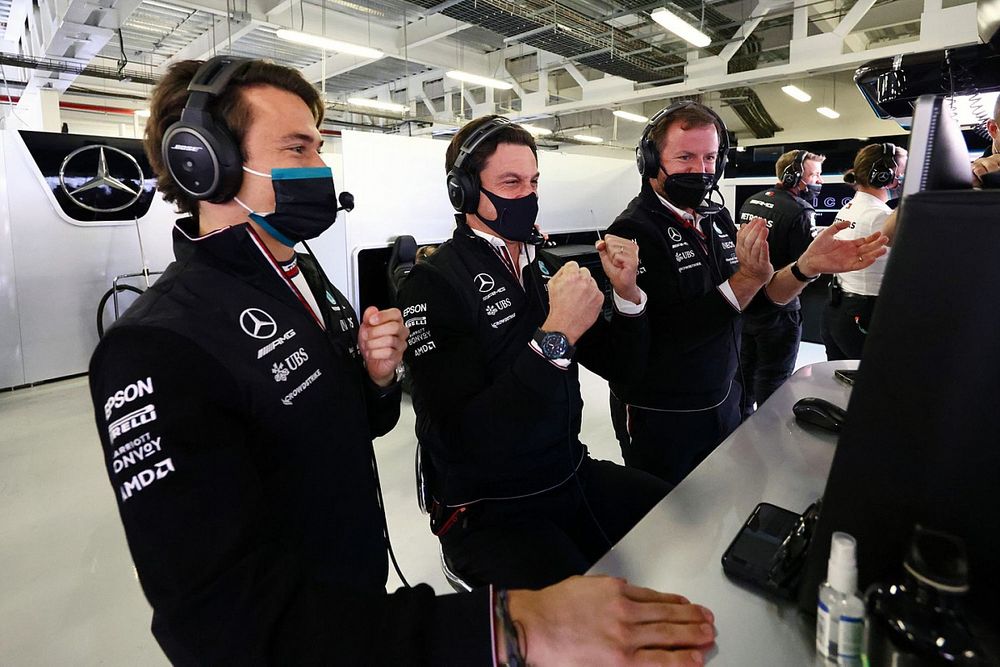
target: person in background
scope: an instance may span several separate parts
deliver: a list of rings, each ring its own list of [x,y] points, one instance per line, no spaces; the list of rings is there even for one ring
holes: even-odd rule
[[[907,158],[907,150],[890,143],[869,144],[858,152],[854,160],[853,173],[845,174],[845,182],[855,186],[857,191],[853,198],[838,212],[835,223],[847,223],[847,227],[837,234],[837,239],[852,240],[880,232],[886,236],[890,245],[895,232],[897,214],[888,204],[889,200],[900,196]],[[822,329],[822,337],[829,360],[860,359],[888,259],[887,255],[879,258],[870,266],[861,270],[836,275],[831,279],[830,300],[824,311]]]
[[[785,266],[799,259],[813,240],[815,219],[814,205],[822,186],[822,166],[825,156],[798,149],[785,152],[776,162],[775,170],[778,181],[775,185],[748,198],[740,209],[740,222],[749,222],[756,218],[764,219],[768,228],[768,244],[772,265]],[[745,386],[747,408],[762,404],[793,372],[802,332],[802,319],[798,296],[783,304],[776,304],[768,296],[767,289],[761,289],[744,311],[741,353],[742,370]]]
[[[642,189],[609,228],[608,233],[637,241],[640,259],[638,285],[646,293],[653,341],[647,366],[638,381],[611,383],[611,414],[626,464],[648,471],[676,485],[740,424],[743,414],[742,386],[738,379],[741,314],[759,290],[766,289],[769,300],[782,305],[795,297],[820,274],[866,267],[884,253],[885,238],[879,233],[851,241],[833,238],[848,223],[837,223],[819,234],[797,260],[775,271],[770,259],[766,222],[758,217],[736,229],[727,210],[706,200],[722,176],[727,152],[726,128],[717,114],[703,105],[686,100],[658,112],[644,130],[637,152]]]
[[[294,251],[298,242],[315,238],[335,222],[337,203],[332,175],[319,156],[324,105],[316,89],[293,68],[223,56],[207,62],[182,61],[172,65],[153,92],[145,145],[161,194],[184,214],[173,229],[176,260],[114,325],[95,350],[90,367],[91,395],[107,470],[141,586],[153,610],[152,631],[168,659],[175,665],[233,664],[456,665],[672,664],[701,665],[701,649],[713,643],[712,613],[677,595],[663,594],[608,577],[576,577],[537,591],[486,588],[466,594],[438,596],[424,583],[388,594],[385,519],[374,471],[372,439],[390,431],[399,417],[400,393],[395,373],[408,335],[399,310],[369,308],[359,318],[311,255]],[[225,180],[210,178],[220,155],[232,157]],[[188,105],[183,122],[198,133],[173,133]],[[193,81],[217,92],[188,91]]]

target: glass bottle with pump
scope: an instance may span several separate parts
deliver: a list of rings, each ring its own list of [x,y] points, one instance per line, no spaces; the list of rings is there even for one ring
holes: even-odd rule
[[[835,531],[832,537],[827,579],[819,588],[817,610],[816,644],[818,653],[828,659],[842,661],[856,660],[860,657],[864,628],[865,605],[856,592],[857,580],[856,541],[850,534]]]

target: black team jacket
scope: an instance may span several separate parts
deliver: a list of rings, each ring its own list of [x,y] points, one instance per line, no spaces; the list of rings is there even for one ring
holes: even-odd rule
[[[608,233],[635,240],[639,246],[640,263],[638,285],[648,296],[647,308],[652,337],[648,363],[642,376],[635,382],[611,382],[612,391],[623,402],[640,407],[674,410],[699,410],[718,404],[727,396],[738,367],[737,347],[740,336],[740,313],[717,287],[738,270],[735,248],[736,229],[726,209],[701,219],[701,228],[708,242],[704,244],[701,234],[679,220],[659,199],[648,183],[644,182],[639,195],[633,199],[608,229]]]
[[[797,260],[812,242],[815,216],[815,208],[805,200],[777,185],[753,195],[745,201],[740,211],[740,224],[749,223],[755,216],[765,219],[769,230],[768,241],[771,262],[775,270],[779,270]],[[745,310],[746,317],[751,318],[757,315],[767,316],[776,311],[795,311],[800,309],[800,302],[797,296],[784,305],[774,304],[762,288],[754,297]]]
[[[461,222],[450,239],[411,271],[401,286],[399,300],[410,335],[405,359],[414,377],[413,400],[417,416],[417,437],[430,458],[432,494],[443,505],[457,506],[483,499],[505,499],[537,493],[560,485],[569,480],[587,452],[579,440],[582,406],[577,363],[561,369],[528,345],[548,314],[547,282],[557,269],[543,252],[524,269],[524,288],[486,240],[478,237]],[[605,378],[625,379],[638,376],[646,360],[649,337],[647,316],[625,316],[613,309],[609,321],[602,317],[577,341],[575,359]]]
[[[356,346],[358,321],[348,302],[323,276],[309,255],[299,256],[299,264],[322,309],[322,328],[248,225],[235,226],[198,238],[194,221],[181,220],[174,231],[176,261],[113,327],[95,350],[90,367],[91,392],[106,465],[141,585],[153,609],[152,632],[173,664],[489,665],[492,653],[490,591],[436,598],[428,585],[386,594],[387,559],[372,463],[372,439],[389,431],[399,418],[399,386],[383,392],[369,380]]]

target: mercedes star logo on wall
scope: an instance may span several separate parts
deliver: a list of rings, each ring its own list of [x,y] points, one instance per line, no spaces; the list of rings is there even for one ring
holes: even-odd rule
[[[243,311],[240,316],[240,323],[241,327],[246,334],[257,339],[267,339],[273,337],[277,332],[277,327],[273,317],[264,311],[258,308],[248,308]]]
[[[142,194],[144,176],[138,161],[125,151],[107,145],[93,145],[76,149],[64,158],[59,171],[59,183],[64,193],[77,205],[87,210],[100,213],[109,213],[124,210],[136,202]],[[80,184],[81,178],[67,175],[80,172],[94,175]],[[114,158],[117,173],[113,175],[108,163],[109,152]]]

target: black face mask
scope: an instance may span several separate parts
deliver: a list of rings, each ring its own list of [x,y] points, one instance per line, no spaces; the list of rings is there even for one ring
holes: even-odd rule
[[[715,173],[692,173],[668,174],[661,168],[666,177],[662,186],[667,199],[676,206],[683,209],[697,209],[715,186]]]
[[[246,172],[271,179],[275,195],[275,212],[264,214],[255,212],[236,198],[237,203],[250,212],[249,217],[282,244],[292,248],[299,242],[316,238],[336,222],[338,205],[332,173],[330,167],[302,168],[274,168],[269,175],[243,167]]]
[[[822,184],[806,184],[806,191],[811,198],[815,200],[819,195],[822,188]]]
[[[482,188],[482,192],[486,195],[497,211],[497,219],[490,221],[482,217],[477,210],[475,214],[478,219],[503,238],[513,241],[526,242],[533,237],[534,227],[538,212],[538,201],[537,194],[532,193],[524,197],[510,199],[501,197]]]

